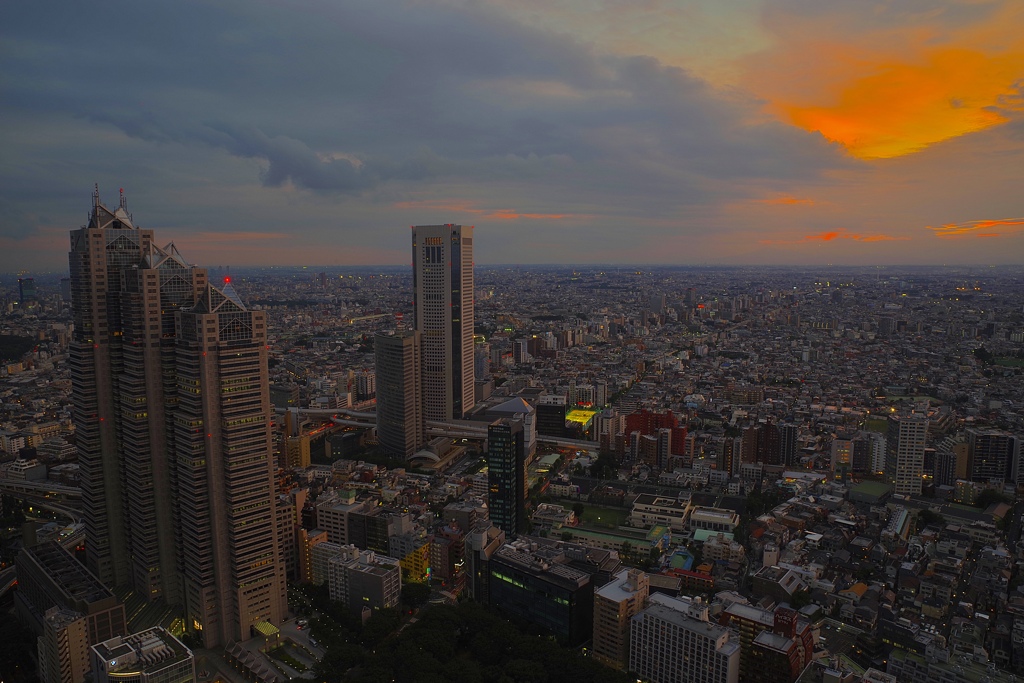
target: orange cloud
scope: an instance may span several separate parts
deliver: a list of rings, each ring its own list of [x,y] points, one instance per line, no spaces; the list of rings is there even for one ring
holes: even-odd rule
[[[976,20],[957,23],[952,10],[908,19],[911,10],[890,12],[903,23],[871,22],[863,12],[847,7],[848,15],[810,17],[776,16],[772,27],[778,41],[775,48],[747,60],[746,84],[770,102],[770,108],[781,118],[844,146],[850,154],[863,159],[896,157],[918,151],[936,143],[1005,123],[1013,112],[1024,111],[1024,106],[1015,95],[1024,76],[1024,4],[1006,1],[991,12],[978,12]]]
[[[411,201],[409,202],[399,202],[394,205],[398,208],[411,208],[419,210],[425,210],[442,211],[448,213],[457,213],[470,214],[485,219],[498,221],[507,220],[561,220],[569,218],[585,218],[589,216],[582,214],[568,214],[562,213],[554,214],[525,212],[521,213],[511,209],[484,209],[476,208],[465,202],[456,202],[452,203],[425,201]]]
[[[843,85],[834,102],[823,106],[780,104],[780,108],[793,123],[808,130],[821,132],[826,138],[840,143],[856,156],[863,158],[889,158],[917,151],[929,145],[1005,122],[1008,118],[992,109],[1024,73],[1024,52],[992,57],[973,50],[947,48],[927,54],[922,63],[880,63],[874,66],[874,72]]]
[[[1006,219],[984,220],[969,221],[938,226],[927,226],[937,237],[949,239],[971,236],[978,237],[996,237],[1024,230],[1024,218],[1010,218]],[[976,231],[990,229],[992,228],[1002,228],[996,232],[980,233]]]
[[[836,240],[848,240],[866,243],[889,241],[908,241],[910,237],[898,236],[893,236],[881,234],[866,235],[848,232],[842,228],[811,235],[806,235],[797,239],[783,239],[779,240],[769,239],[759,240],[759,243],[767,245],[796,244],[805,244],[811,242],[830,242]]]
[[[815,205],[816,201],[809,199],[801,199],[790,196],[783,196],[779,197],[758,200],[754,200],[758,203],[773,205]]]

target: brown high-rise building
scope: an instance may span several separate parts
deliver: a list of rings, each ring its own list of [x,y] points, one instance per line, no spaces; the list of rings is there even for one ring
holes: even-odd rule
[[[423,416],[421,367],[422,357],[420,333],[415,331],[400,331],[393,335],[378,334],[374,339],[377,413],[377,434],[380,445],[389,454],[408,459],[423,447],[425,440]]]
[[[266,317],[263,311],[248,311],[228,282],[222,290],[209,285],[193,308],[178,314],[176,372],[179,394],[174,420],[178,508],[186,625],[201,632],[206,647],[250,638],[250,628],[260,622],[279,622],[287,613],[285,571],[275,527],[277,523],[269,393]]]
[[[222,291],[208,285],[206,272],[188,264],[173,246],[156,247],[153,231],[136,228],[122,198],[115,212],[102,205],[96,192],[88,225],[71,232],[70,272],[75,328],[69,356],[82,493],[87,565],[107,586],[130,587],[143,598],[186,608],[187,626],[201,631],[206,646],[249,637],[249,624],[263,620],[278,621],[285,609],[284,569],[274,531],[275,506],[264,313],[247,311],[229,285]]]
[[[473,227],[447,224],[427,226],[414,226],[412,230],[414,302],[414,329],[422,334],[422,392],[424,419],[441,421],[461,418],[472,409],[475,401],[474,316]]]
[[[639,569],[623,569],[610,582],[594,592],[593,646],[592,651],[594,658],[606,665],[621,669],[628,665],[630,645],[630,627],[632,617],[646,607],[649,595],[649,576]]]
[[[120,303],[123,278],[139,265],[153,243],[153,231],[136,229],[127,213],[124,198],[114,212],[100,203],[97,191],[93,196],[93,204],[88,225],[72,232],[69,259],[74,320],[74,335],[69,347],[69,365],[71,370],[73,410],[81,482],[87,565],[106,585],[126,585],[130,583],[130,560],[125,517],[124,484],[120,462],[118,426],[120,414],[118,379],[123,371],[123,334]]]

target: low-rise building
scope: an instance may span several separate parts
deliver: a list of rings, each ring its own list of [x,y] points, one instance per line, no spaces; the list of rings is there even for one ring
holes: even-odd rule
[[[557,547],[541,546],[524,539],[501,546],[490,559],[489,599],[491,604],[510,614],[546,629],[562,641],[575,646],[590,638],[593,630],[594,588],[589,573],[570,567],[565,552]]]
[[[92,646],[92,661],[93,675],[96,683],[190,683],[196,680],[194,654],[176,638],[161,627],[154,627],[131,635],[115,637]]]
[[[641,494],[636,498],[628,521],[633,527],[649,528],[656,526],[664,526],[674,531],[681,532],[686,530],[691,507],[689,494],[682,493],[676,498],[651,494]]]

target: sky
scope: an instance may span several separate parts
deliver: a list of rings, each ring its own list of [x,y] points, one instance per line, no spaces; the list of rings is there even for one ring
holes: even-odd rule
[[[411,260],[409,225],[451,223],[476,226],[476,263],[795,264],[1024,264],[1024,1],[1004,0],[227,0],[164,3],[55,0],[0,4],[0,272],[58,272],[67,269],[68,232],[85,223],[95,185],[106,205],[116,206],[122,188],[136,225],[155,229],[159,243],[173,242],[188,260],[205,266],[406,264]]]

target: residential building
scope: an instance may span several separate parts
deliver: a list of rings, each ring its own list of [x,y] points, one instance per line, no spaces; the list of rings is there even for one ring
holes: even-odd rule
[[[401,596],[401,567],[397,559],[383,555],[379,555],[372,551],[363,551],[353,545],[341,546],[338,552],[328,560],[328,582],[331,599],[347,605],[351,611],[358,615],[365,609],[376,610],[398,607]]]
[[[76,611],[53,607],[46,611],[43,624],[43,633],[38,639],[38,651],[39,677],[42,683],[82,683],[90,669],[88,631],[85,617]]]
[[[893,486],[895,495],[920,495],[922,491],[925,447],[928,427],[928,420],[926,416],[919,414],[891,415],[888,419],[886,446],[886,477]]]
[[[632,618],[629,670],[642,680],[652,683],[739,683],[740,646],[729,629],[710,623],[708,606],[698,598],[690,600],[655,594],[650,597],[650,605]]]
[[[968,460],[968,477],[970,481],[987,483],[993,481],[1016,484],[1020,475],[1020,462],[1021,439],[1003,430],[967,428]]]
[[[719,623],[732,629],[739,634],[741,680],[767,683],[782,682],[789,683],[795,679],[812,658],[814,640],[811,626],[794,610],[779,607],[774,611],[740,602],[733,602],[726,607],[719,618]]]
[[[631,618],[646,606],[650,591],[649,576],[639,569],[623,569],[611,581],[595,591],[594,600],[593,634],[592,653],[595,658],[605,664],[620,669],[625,668],[629,660]]]

